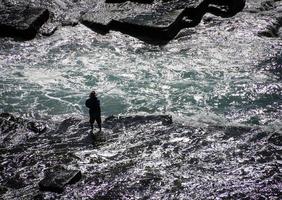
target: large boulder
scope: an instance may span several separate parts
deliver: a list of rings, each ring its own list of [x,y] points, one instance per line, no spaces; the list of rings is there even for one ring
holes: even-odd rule
[[[117,6],[118,5],[110,5],[106,4],[99,10],[92,10],[88,12],[81,17],[81,23],[88,27],[92,30],[101,34],[105,34],[112,30],[117,31],[124,33],[140,39],[148,43],[165,43],[174,38],[175,35],[180,31],[181,27],[174,23],[178,18],[179,15],[187,5],[196,5],[191,3],[192,1],[189,3],[175,4],[171,3],[155,5],[143,5],[129,4]],[[168,28],[173,24],[175,25],[171,28]]]
[[[40,190],[44,191],[48,191],[60,193],[63,192],[64,188],[67,184],[71,184],[75,183],[81,179],[81,172],[78,170],[68,170],[61,166],[54,166],[56,167],[49,168],[44,171],[45,175],[44,179],[39,182],[39,184]]]
[[[40,27],[48,20],[49,16],[49,12],[48,10],[43,8],[27,7],[23,7],[19,6],[20,7],[7,7],[0,9],[0,37],[17,37],[28,40],[29,39],[33,39],[36,35]]]

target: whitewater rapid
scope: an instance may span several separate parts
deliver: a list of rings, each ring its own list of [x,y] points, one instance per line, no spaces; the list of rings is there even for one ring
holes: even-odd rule
[[[281,40],[263,38],[256,36],[257,28],[254,24],[250,26],[251,19],[245,17],[246,13],[239,13],[237,19],[216,19],[217,26],[203,23],[199,27],[181,32],[177,38],[165,46],[154,46],[146,44],[139,40],[116,32],[103,36],[94,33],[82,25],[74,27],[65,27],[57,31],[53,36],[25,42],[11,41],[2,39],[1,54],[1,80],[3,89],[1,95],[1,112],[36,113],[42,115],[58,115],[74,113],[85,115],[84,102],[90,90],[96,89],[101,99],[103,115],[130,114],[141,112],[174,114],[183,117],[207,113],[213,118],[226,118],[237,122],[247,122],[252,118],[258,118],[263,124],[277,119],[269,119],[268,113],[263,111],[267,106],[280,112],[281,95],[281,84],[278,77],[261,67],[260,64],[272,58],[279,57]],[[278,104],[274,105],[273,98]]]

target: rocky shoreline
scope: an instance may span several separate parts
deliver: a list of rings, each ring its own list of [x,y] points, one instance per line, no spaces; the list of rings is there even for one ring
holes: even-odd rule
[[[278,133],[265,132],[258,127],[215,126],[205,127],[191,127],[171,122],[172,118],[167,115],[111,117],[104,120],[102,134],[91,134],[87,122],[81,119],[69,118],[59,123],[23,119],[3,112],[0,116],[1,132],[1,144],[0,151],[2,175],[0,177],[1,186],[0,191],[2,197],[6,199],[12,199],[19,196],[30,199],[59,198],[59,197],[70,198],[74,197],[120,199],[127,196],[130,200],[136,197],[138,191],[146,198],[146,191],[151,188],[150,194],[159,191],[159,197],[166,194],[185,194],[189,196],[190,187],[200,184],[192,190],[197,190],[198,198],[213,197],[240,198],[269,196],[278,197],[281,180],[281,174],[278,161],[281,157],[280,151],[282,136]],[[159,163],[153,155],[158,148],[162,149],[160,158],[166,167],[158,168],[164,170],[164,174],[147,167],[142,175],[138,172],[140,164]],[[188,169],[190,178],[177,174],[178,170],[184,171],[183,167]],[[225,173],[226,180],[220,178]],[[228,143],[229,148],[220,148],[227,145]],[[34,124],[31,129],[29,124]],[[202,179],[204,174],[206,180]],[[163,188],[167,190],[164,194]]]
[[[61,20],[61,25],[70,25],[72,26],[77,24],[77,18],[83,24],[97,32],[105,34],[112,30],[117,31],[148,41],[162,41],[167,42],[175,37],[181,29],[197,26],[200,22],[203,16],[208,12],[220,16],[230,17],[241,11],[244,8],[245,0],[235,1],[231,3],[227,1],[223,3],[221,1],[210,3],[210,0],[199,1],[190,1],[187,3],[180,1],[172,1],[166,2],[156,5],[151,1],[137,1],[137,3],[127,4],[118,3],[114,1],[106,1],[99,10],[92,10],[85,12],[79,12],[82,14],[76,14],[75,18],[67,20]],[[53,13],[48,6],[46,8],[8,4],[9,7],[1,5],[0,17],[1,36],[18,37],[25,39],[30,39],[34,38],[39,29],[49,18],[49,12]],[[49,23],[49,25],[43,27],[42,34],[48,36],[54,33],[58,26]],[[222,10],[219,6],[223,6]],[[214,5],[214,3],[219,5]]]
[[[152,1],[132,1],[135,3],[123,3],[127,1],[112,1],[100,2],[102,8],[98,10],[92,6],[87,10],[72,11],[73,13],[68,12],[66,8],[72,6],[70,1],[68,6],[56,5],[46,2],[43,7],[37,7],[32,5],[14,4],[9,1],[0,6],[0,29],[1,27],[0,37],[14,37],[26,40],[33,39],[38,32],[45,36],[51,36],[61,26],[74,26],[80,22],[97,33],[106,34],[112,31],[118,31],[138,38],[148,43],[165,44],[171,40],[184,28],[189,28],[197,26],[201,21],[205,13],[211,13],[217,16],[230,17],[243,10],[246,1],[228,1],[218,1],[218,5],[215,5],[208,0],[202,1],[189,1],[185,3],[181,1],[170,1],[157,4]],[[265,13],[276,10],[278,15],[273,16],[274,21],[269,23],[265,28],[265,30],[261,30],[258,34],[262,36],[273,37],[281,37],[279,30],[281,26],[281,1],[273,1],[262,2],[261,6],[255,9],[248,10],[251,12],[258,12]]]
[[[33,39],[38,32],[45,36],[51,36],[61,26],[75,26],[80,22],[94,31],[101,34],[106,34],[112,31],[118,31],[135,37],[148,43],[157,44],[165,44],[174,38],[182,29],[195,27],[199,24],[206,13],[210,13],[216,16],[227,17],[231,17],[242,11],[245,5],[245,0],[235,1],[213,1],[208,0],[183,2],[174,0],[157,4],[152,1],[135,1],[132,3],[123,3],[127,1],[113,1],[99,2],[100,9],[92,8],[85,10],[80,10],[70,14],[65,7],[61,10],[60,4],[55,6],[51,3],[45,3],[43,7],[36,7],[28,5],[6,3],[0,7],[0,29],[1,27],[0,37],[14,37],[24,39]],[[280,37],[281,17],[282,17],[280,12],[281,8],[280,1],[264,1],[259,8],[250,10],[250,12],[257,12],[266,13],[270,11],[277,10],[277,15],[273,16],[274,20],[263,30],[257,33],[262,36],[273,37]]]

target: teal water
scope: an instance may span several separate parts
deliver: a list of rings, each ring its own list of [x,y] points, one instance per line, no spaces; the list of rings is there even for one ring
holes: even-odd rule
[[[281,49],[282,43],[279,38],[270,39],[257,36],[257,31],[267,21],[260,19],[261,24],[250,24],[255,18],[245,17],[246,13],[241,13],[234,19],[223,19],[217,18],[214,24],[202,23],[196,28],[182,31],[175,40],[164,46],[152,46],[136,39],[116,32],[112,32],[105,36],[99,35],[81,25],[74,27],[63,27],[50,37],[41,37],[25,42],[1,39],[0,62],[1,112],[10,112],[22,115],[41,116],[55,116],[76,115],[87,116],[87,111],[84,105],[85,100],[91,90],[96,90],[102,104],[102,113],[104,117],[111,115],[156,114],[171,114],[175,119],[189,123],[238,123],[262,125],[277,124],[281,122],[282,103],[281,94],[281,77],[272,71],[268,70],[269,66],[278,66],[277,71],[281,70]]]

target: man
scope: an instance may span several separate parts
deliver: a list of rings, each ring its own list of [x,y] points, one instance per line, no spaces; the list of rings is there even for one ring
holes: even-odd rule
[[[93,131],[94,126],[93,125],[95,121],[97,122],[99,129],[100,133],[101,131],[101,116],[100,101],[97,99],[95,91],[92,91],[89,96],[85,103],[86,107],[90,108],[89,109],[90,123],[91,127],[91,131]]]

